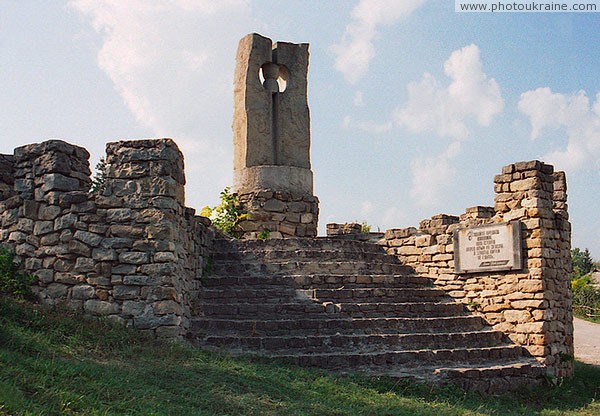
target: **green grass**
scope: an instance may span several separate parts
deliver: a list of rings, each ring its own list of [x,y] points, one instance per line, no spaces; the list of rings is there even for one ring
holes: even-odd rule
[[[44,310],[40,307],[0,298],[0,415],[518,415],[600,415],[600,368],[577,363],[575,379],[557,387],[548,387],[497,397],[486,397],[452,388],[432,388],[407,382],[397,382],[387,378],[347,377],[332,375],[323,371],[305,369],[264,359],[245,357],[239,358],[196,350],[182,344],[157,342],[134,331],[100,322],[83,319],[72,312]]]

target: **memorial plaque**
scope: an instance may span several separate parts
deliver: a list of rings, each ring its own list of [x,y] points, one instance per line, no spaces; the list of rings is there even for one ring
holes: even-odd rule
[[[455,273],[472,273],[492,271],[517,270],[522,268],[521,231],[521,225],[519,221],[514,222],[494,224],[456,230],[454,234]]]

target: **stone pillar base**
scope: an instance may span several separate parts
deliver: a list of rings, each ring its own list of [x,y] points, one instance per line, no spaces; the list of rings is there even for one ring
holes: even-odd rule
[[[249,213],[249,220],[242,221],[239,225],[243,238],[251,239],[301,237],[317,237],[318,210],[318,198],[314,196],[304,196],[287,192],[281,192],[269,190],[260,191],[238,194],[239,200],[245,211]]]
[[[234,169],[234,188],[239,195],[251,193],[266,189],[290,193],[295,195],[308,196],[313,196],[313,174],[310,169],[292,166],[265,165],[255,166],[240,169]]]

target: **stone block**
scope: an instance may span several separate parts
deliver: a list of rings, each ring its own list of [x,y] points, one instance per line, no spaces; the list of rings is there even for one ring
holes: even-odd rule
[[[89,246],[94,247],[98,247],[102,241],[103,237],[97,234],[85,231],[79,230],[74,233],[73,238],[82,242]]]
[[[68,247],[70,254],[75,255],[89,257],[91,254],[91,249],[85,244],[79,241],[75,240],[71,240],[68,244]]]
[[[155,315],[151,313],[146,313],[141,315],[133,317],[134,327],[140,329],[152,329],[164,326],[179,326],[181,323],[181,317],[176,315],[171,314],[165,315]]]
[[[68,213],[68,214],[62,216],[55,219],[54,222],[54,231],[57,231],[74,227],[78,219],[77,215],[72,213]]]
[[[85,257],[80,257],[76,259],[76,260],[74,268],[74,271],[81,272],[90,272],[95,270],[95,267],[96,263],[93,259]]]
[[[51,221],[36,221],[33,230],[33,234],[37,236],[47,234],[54,231],[54,223]]]
[[[120,285],[116,285],[113,288],[112,296],[116,299],[122,300],[127,299],[129,300],[138,298],[140,295],[140,290],[139,286]]]
[[[156,252],[154,255],[154,261],[157,262],[172,262],[177,260],[175,253],[171,252]]]
[[[77,285],[72,288],[72,293],[71,295],[73,299],[81,300],[85,300],[93,298],[95,295],[95,290],[92,286],[88,285]]]
[[[56,191],[77,191],[80,187],[80,183],[78,179],[71,178],[59,173],[51,173],[49,174],[45,174],[43,178],[43,184],[41,188],[43,192]]]
[[[117,259],[117,254],[115,250],[98,248],[96,248],[92,250],[92,258],[97,261],[113,261]]]
[[[122,306],[122,314],[128,317],[134,317],[139,316],[145,313],[150,307],[145,301],[140,301],[124,300]]]
[[[123,283],[126,285],[135,285],[142,286],[155,285],[160,284],[161,280],[159,276],[135,275],[127,275],[123,277]]]
[[[66,299],[69,286],[59,283],[50,283],[46,289],[46,291],[49,297],[53,299]]]
[[[109,222],[129,222],[134,220],[134,216],[135,212],[129,208],[114,208],[112,209],[108,209],[106,219]]]
[[[121,263],[134,264],[138,265],[141,264],[145,264],[149,262],[149,254],[145,252],[123,252],[119,254],[119,260]]]
[[[512,323],[525,323],[531,321],[531,315],[528,311],[524,310],[505,310],[503,315],[507,322]]]
[[[84,302],[84,310],[94,315],[98,315],[103,316],[108,315],[115,314],[119,312],[119,305],[115,303],[93,299],[91,299]]]
[[[180,304],[172,300],[167,300],[165,301],[161,301],[153,303],[152,307],[155,314],[160,315],[173,314],[180,315],[182,311]]]

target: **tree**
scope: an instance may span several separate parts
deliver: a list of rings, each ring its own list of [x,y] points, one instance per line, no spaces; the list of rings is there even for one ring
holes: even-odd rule
[[[594,263],[590,253],[587,248],[583,251],[578,248],[575,248],[571,250],[572,263],[573,267],[573,278],[576,279],[588,274],[594,270]]]

